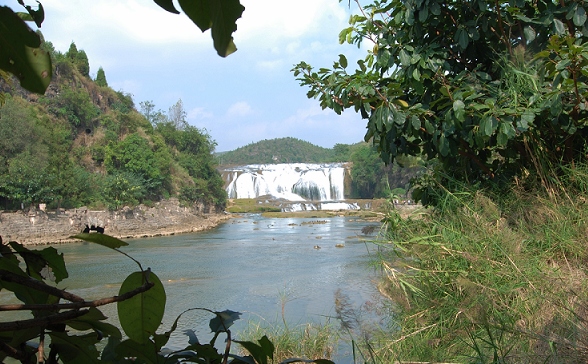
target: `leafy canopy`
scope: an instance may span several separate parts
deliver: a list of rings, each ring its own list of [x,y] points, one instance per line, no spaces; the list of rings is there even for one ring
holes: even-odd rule
[[[340,41],[361,45],[368,41],[371,45],[364,60],[359,60],[357,69],[350,71],[346,57],[342,54],[331,69],[321,68],[317,70],[303,61],[296,65],[293,72],[301,84],[310,88],[306,96],[319,99],[321,106],[339,113],[352,108],[367,120],[366,141],[373,140],[382,158],[388,163],[403,155],[423,155],[430,161],[437,161],[442,174],[468,183],[507,182],[536,170],[543,185],[549,185],[548,173],[558,163],[571,163],[583,158],[587,133],[586,122],[588,59],[588,27],[585,5],[581,0],[564,2],[515,0],[509,1],[376,0],[365,6],[358,5],[360,12],[350,18],[350,26],[340,33]],[[426,188],[417,190],[417,197],[428,203],[427,192]]]

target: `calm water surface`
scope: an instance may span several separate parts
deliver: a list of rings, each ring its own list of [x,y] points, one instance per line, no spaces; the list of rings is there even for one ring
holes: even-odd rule
[[[164,284],[168,298],[162,330],[168,330],[177,315],[189,308],[202,307],[219,311],[227,309],[244,313],[231,331],[237,332],[245,327],[248,320],[266,320],[272,323],[281,320],[282,305],[285,304],[285,317],[290,324],[324,321],[326,316],[335,316],[334,294],[338,290],[347,295],[353,304],[358,306],[377,299],[378,295],[373,283],[378,274],[370,265],[375,248],[361,232],[363,226],[377,224],[346,217],[319,219],[283,218],[272,219],[252,215],[233,219],[212,230],[194,234],[126,241],[131,245],[121,249],[157,274]],[[128,274],[139,269],[136,264],[123,255],[98,245],[83,243],[76,243],[56,247],[64,254],[70,277],[61,285],[87,299],[116,295],[121,284]],[[204,312],[196,311],[183,316],[178,329],[168,345],[173,348],[188,342],[182,332],[187,329],[195,330],[201,342],[211,339],[207,325],[212,316]],[[109,317],[116,317],[115,305],[100,308]]]

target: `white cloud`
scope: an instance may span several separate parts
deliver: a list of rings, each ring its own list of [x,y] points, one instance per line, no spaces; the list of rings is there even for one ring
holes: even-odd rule
[[[345,25],[348,17],[343,7],[335,0],[310,0],[288,1],[264,0],[241,0],[246,9],[242,18],[237,23],[238,29],[234,39],[247,43],[256,43],[260,47],[272,48],[277,45],[281,45],[289,39],[299,39],[307,36],[333,32],[334,29],[337,33]]]
[[[233,103],[235,104],[231,105],[227,111],[227,116],[230,117],[241,117],[245,116],[250,115],[253,113],[253,109],[251,107],[247,102],[241,101],[242,102]]]
[[[277,70],[281,69],[284,65],[284,60],[280,59],[276,60],[264,60],[257,63],[258,67],[265,71],[270,71]]]
[[[198,108],[194,108],[187,112],[187,119],[190,120],[194,120],[211,119],[214,115],[212,112],[208,111],[201,107],[196,107]]]
[[[65,37],[57,39],[53,42],[64,43],[68,46],[71,41],[91,40],[114,43],[123,42],[158,44],[183,43],[199,43],[209,45],[210,41],[210,34],[201,34],[200,30],[183,14],[172,14],[164,10],[151,1],[128,0],[124,1],[114,0],[81,0],[65,2],[60,0],[44,0],[43,4],[46,11],[46,16],[43,28],[48,28]]]

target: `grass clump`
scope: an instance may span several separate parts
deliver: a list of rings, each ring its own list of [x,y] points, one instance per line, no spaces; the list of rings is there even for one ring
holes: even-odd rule
[[[386,240],[380,243],[384,248],[382,263],[386,278],[380,284],[380,291],[390,299],[391,318],[387,332],[372,341],[373,353],[365,362],[385,363],[410,360],[415,361],[493,363],[575,363],[588,361],[588,306],[587,273],[588,249],[587,206],[588,166],[578,166],[567,171],[565,187],[557,192],[531,192],[514,187],[507,193],[500,194],[464,186],[456,193],[439,187],[436,208],[409,218],[402,218],[393,210],[385,220],[387,231]]]
[[[338,335],[336,329],[328,322],[323,324],[317,323],[306,323],[292,327],[285,323],[274,324],[270,324],[265,321],[257,322],[250,321],[248,327],[237,335],[241,341],[253,341],[265,335],[273,344],[275,348],[273,362],[278,363],[290,358],[298,358],[306,360],[327,359],[331,359],[333,355],[338,342]]]

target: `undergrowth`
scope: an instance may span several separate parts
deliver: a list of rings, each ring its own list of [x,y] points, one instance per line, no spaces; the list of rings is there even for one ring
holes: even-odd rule
[[[291,358],[300,358],[305,360],[328,359],[332,358],[338,341],[338,335],[335,327],[328,322],[323,324],[319,323],[306,323],[294,326],[290,326],[285,323],[279,323],[271,324],[266,321],[250,321],[246,329],[239,333],[239,340],[243,340],[248,341],[265,335],[273,343],[275,350],[273,356],[274,363],[280,363],[285,360]]]
[[[390,322],[387,330],[372,338],[370,355],[363,358],[364,362],[387,363],[398,361],[420,361],[474,363],[575,363],[588,361],[588,292],[586,288],[588,248],[587,222],[588,166],[578,166],[568,170],[555,189],[538,189],[534,192],[514,186],[510,191],[501,193],[464,186],[457,192],[451,192],[439,186],[436,197],[439,202],[435,209],[419,211],[408,218],[402,218],[393,210],[385,220],[386,238],[378,243],[383,247],[382,262],[385,278],[380,285],[380,290],[390,301]]]

